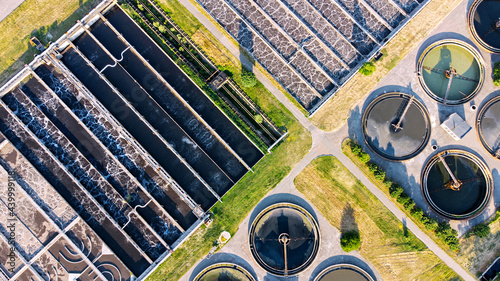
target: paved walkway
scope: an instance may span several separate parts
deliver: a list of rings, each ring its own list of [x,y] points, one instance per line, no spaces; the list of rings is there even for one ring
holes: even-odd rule
[[[0,22],[5,18],[23,2],[25,1],[23,0],[0,0]]]
[[[292,170],[268,196],[280,192],[298,193],[293,184],[294,178],[315,158],[322,155],[333,155],[362,183],[412,232],[437,256],[452,269],[462,278],[467,281],[476,279],[456,262],[417,226],[380,190],[356,167],[352,161],[343,154],[340,147],[342,141],[341,137],[348,135],[346,125],[340,131],[330,132],[325,132],[315,127],[287,97],[271,83],[263,73],[255,68],[253,70],[256,76],[277,99],[287,107],[303,126],[310,131],[313,139],[312,147],[309,152]],[[252,62],[240,54],[239,48],[230,40],[220,32],[218,28],[188,0],[180,0],[180,3],[186,7],[233,55],[241,60],[242,64],[251,69],[253,66]],[[239,229],[244,229],[243,224],[248,223],[249,215]]]

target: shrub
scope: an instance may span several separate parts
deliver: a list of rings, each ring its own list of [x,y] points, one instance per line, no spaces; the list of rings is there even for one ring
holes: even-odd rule
[[[342,249],[346,252],[348,252],[359,249],[361,245],[360,237],[359,232],[355,231],[351,231],[350,232],[346,232],[346,233],[341,235],[341,245]]]
[[[392,198],[399,198],[399,197],[403,192],[404,191],[402,187],[396,184],[394,184],[390,189],[390,191],[389,191]]]
[[[376,66],[371,62],[365,62],[361,68],[360,68],[359,72],[364,75],[367,76],[371,75],[376,69]]]
[[[493,81],[495,86],[500,86],[500,62],[496,62],[494,65],[493,76]]]
[[[407,210],[411,210],[415,207],[415,203],[411,198],[404,204],[404,208]]]
[[[427,217],[429,216],[424,215],[423,217],[422,215],[422,220],[426,229],[430,231],[436,231],[439,225],[437,221],[434,219]]]
[[[387,178],[383,181],[384,186],[385,186],[389,189],[391,188],[393,184],[392,180],[391,180]]]
[[[166,28],[164,25],[160,25],[158,28],[161,33],[165,33],[167,29]]]
[[[358,155],[362,152],[363,152],[361,145],[360,145],[353,141],[351,141],[350,144],[351,152],[356,155]]]
[[[414,218],[420,221],[421,221],[422,218],[424,214],[422,209],[418,207],[416,207],[412,209],[411,214]]]
[[[263,118],[260,114],[256,114],[254,117],[254,119],[257,123],[261,124],[263,122]]]
[[[137,6],[139,10],[144,11],[144,9],[143,5],[139,4],[137,5],[139,6]]]
[[[378,168],[374,173],[375,179],[380,180],[378,181],[383,181],[385,178],[385,171],[384,171],[378,167],[376,168]]]
[[[153,24],[154,27],[158,28],[160,25],[160,23],[156,21],[154,21]]]
[[[370,162],[366,165],[368,165],[368,168],[369,172],[374,174],[377,170],[379,170],[378,164],[377,166],[375,163]]]
[[[397,202],[403,205],[404,205],[412,199],[405,193],[403,191],[397,199]]]
[[[358,155],[358,159],[363,163],[365,164],[369,162],[371,159],[371,158],[368,153],[361,151]]]
[[[477,225],[474,227],[473,233],[477,236],[481,238],[487,237],[490,233],[490,227],[486,224],[482,223]]]
[[[241,75],[242,85],[247,88],[249,88],[255,86],[257,83],[257,78],[256,78],[254,73],[245,69],[243,69]]]

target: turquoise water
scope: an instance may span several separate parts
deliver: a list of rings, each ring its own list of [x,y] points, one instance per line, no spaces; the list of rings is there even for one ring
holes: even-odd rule
[[[425,83],[431,92],[439,99],[444,99],[450,79],[446,77],[444,71],[454,67],[458,75],[452,79],[450,89],[446,100],[456,102],[465,99],[474,94],[478,86],[481,74],[479,64],[473,55],[467,50],[460,46],[452,44],[446,44],[435,48],[429,51],[424,59],[422,73]],[[476,81],[466,80],[468,78]]]

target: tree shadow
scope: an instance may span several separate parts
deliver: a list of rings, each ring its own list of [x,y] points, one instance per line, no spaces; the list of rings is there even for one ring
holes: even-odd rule
[[[355,218],[355,211],[349,203],[347,203],[344,207],[341,220],[341,224],[340,227],[341,233],[354,232],[359,233],[358,225]]]

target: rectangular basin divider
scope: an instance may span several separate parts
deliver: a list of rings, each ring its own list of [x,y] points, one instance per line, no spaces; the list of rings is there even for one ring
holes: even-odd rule
[[[154,168],[161,178],[171,186],[176,194],[191,208],[195,216],[199,219],[204,219],[206,216],[204,211],[199,204],[194,201],[185,191],[164,169],[155,159],[151,157],[147,151],[133,138],[127,130],[122,129],[122,127],[115,117],[109,113],[109,112],[90,92],[68,68],[56,57],[57,52],[49,54],[45,58],[46,60],[51,62],[61,70],[63,75],[69,79],[86,97],[99,112],[107,117],[110,123],[112,123],[114,128],[126,139],[128,143],[138,151],[145,160]]]
[[[359,0],[359,1],[374,17],[381,23],[385,26],[391,31],[394,29],[387,20],[384,19],[372,6],[365,1],[367,0]]]
[[[3,108],[14,121],[23,127],[25,132],[34,140],[38,143],[42,149],[44,153],[50,157],[54,162],[56,162],[65,173],[73,182],[90,200],[99,210],[127,240],[141,255],[144,258],[151,264],[153,262],[149,257],[136,243],[118,224],[102,206],[96,200],[69,171],[52,153],[52,152],[48,150],[32,132],[25,127],[23,122],[13,113],[3,101],[4,100],[0,99],[0,109]]]
[[[294,47],[300,52],[304,52],[302,45],[297,42],[282,28],[276,22],[260,5],[251,1],[247,1],[266,18],[276,30],[285,36]],[[337,86],[338,85],[328,73],[319,65],[318,66],[318,61],[311,60],[309,56],[306,56],[309,61],[311,61],[315,68],[323,74],[329,80]],[[338,55],[334,52],[330,51],[329,53],[338,61],[345,67],[348,67],[344,60]],[[311,35],[317,38],[316,34],[310,32],[310,36]]]
[[[408,17],[408,13],[399,5],[393,0],[387,0],[388,3],[398,10],[398,12],[405,16],[406,17]]]
[[[283,54],[275,48],[273,44],[270,43],[269,39],[262,34],[254,26],[254,25],[247,20],[246,16],[243,15],[232,6],[232,4],[229,4],[227,0],[221,0],[231,11],[241,19],[241,21],[245,22],[247,27],[248,28],[261,39],[264,44],[273,51],[274,54],[295,74],[300,77],[305,81],[309,81],[303,74],[294,67],[291,68],[289,58],[285,58]],[[311,93],[317,97],[321,99],[322,97],[318,90],[317,90],[311,86],[310,82],[304,84],[309,88]],[[297,48],[296,47],[296,51],[301,49]]]
[[[33,268],[32,262],[27,261],[24,256],[20,253],[16,247],[12,247],[17,256],[22,261],[24,265],[24,269],[22,268],[12,277],[19,276],[27,270],[31,270],[36,276],[40,281],[44,280],[44,279],[38,272],[38,271]],[[9,245],[8,239],[3,233],[1,234],[0,235],[0,239],[4,242]],[[12,278],[9,280],[17,280],[13,278]]]
[[[89,35],[99,46],[115,63],[114,65],[107,64],[99,73],[102,73],[106,68],[110,67],[114,67],[120,63],[121,59],[119,60],[112,54],[109,51],[80,21],[79,23],[84,29],[87,35]],[[136,83],[150,98],[175,124],[193,143],[197,143],[175,120],[163,107],[159,105],[157,101],[150,95],[148,91],[141,86],[131,74],[130,76]],[[208,154],[201,146],[197,145],[198,147],[217,168],[234,184],[234,182],[231,178]],[[128,44],[126,48],[122,53],[130,49],[152,72],[156,71],[151,67],[149,67],[144,60],[133,46],[129,44],[126,41],[123,43]],[[216,137],[227,149],[231,151],[231,149],[217,134],[214,130],[210,128],[208,124],[204,124]],[[193,113],[198,120],[203,123],[205,121],[200,117],[199,119],[195,112]],[[236,158],[240,157],[237,154],[233,153]],[[161,81],[165,84],[168,86],[168,84],[166,81]],[[162,77],[155,74],[160,80]],[[169,90],[173,91],[175,90],[169,87]],[[238,159],[241,163],[242,159]],[[247,169],[251,170],[247,165]],[[187,102],[182,104],[187,105]],[[177,95],[180,99],[181,97]],[[244,166],[246,164],[243,162]],[[125,40],[124,38],[121,39]]]
[[[344,15],[348,17],[356,26],[362,30],[365,35],[366,35],[374,42],[379,46],[381,46],[381,45],[377,39],[363,26],[347,11],[345,9],[342,4],[341,6],[336,0],[331,0],[330,3],[332,3],[340,9]],[[309,2],[316,9],[322,14],[323,14],[315,5],[310,2],[310,0],[304,0]],[[326,16],[325,19],[327,19],[330,23],[330,19],[329,21]]]
[[[131,220],[130,213],[136,212],[134,210],[128,203],[109,183],[93,166],[88,160],[57,128],[54,133],[49,133],[55,140],[57,136],[60,136],[59,141],[63,141],[58,144],[64,147],[63,142],[65,142],[71,149],[64,150],[69,151],[76,151],[74,152],[67,152],[85,171],[91,179],[95,181],[102,192],[109,198],[118,198],[111,201],[122,210],[124,214],[129,220],[125,225],[120,228],[124,229]],[[26,109],[36,121],[42,124],[42,120],[47,120],[46,123],[50,128],[56,128],[56,127],[30,99],[21,91],[13,90],[12,95],[20,102],[21,102]],[[146,228],[150,232],[168,249],[169,248],[168,244],[164,241],[140,215],[138,215],[139,220]],[[148,244],[157,242],[146,238],[147,236],[140,231],[144,238],[143,238]],[[140,224],[136,223],[133,224],[140,230]],[[81,164],[76,159],[78,158],[84,159]],[[121,207],[118,203],[122,203]],[[88,168],[83,168],[85,166]]]
[[[222,202],[220,197],[213,189],[187,162],[151,125],[130,103],[109,81],[104,75],[100,73],[93,63],[74,45],[72,41],[68,41],[70,46],[74,49],[77,54],[87,63],[112,90],[115,93],[119,96],[122,100],[141,120],[165,145],[171,152],[175,154],[178,158],[192,173],[196,177],[214,196],[218,201]]]
[[[169,246],[156,232],[145,220],[141,215],[137,213],[135,208],[132,208],[129,204],[125,204],[130,207],[130,210],[124,211],[125,214],[129,219],[130,222],[130,213],[135,213],[137,214],[139,219],[154,236],[169,250]],[[24,102],[29,103],[30,103],[32,107],[39,108],[27,97],[26,97],[24,93],[24,98],[15,95],[17,99],[23,98]],[[106,185],[112,190],[114,190],[111,185]],[[24,92],[21,90],[23,89],[19,89],[20,92]],[[44,114],[40,111],[39,112],[40,114]],[[14,94],[17,91],[13,91]],[[124,199],[123,202],[127,202]],[[125,229],[125,226],[121,227]],[[122,197],[120,196],[120,198],[124,198]],[[101,178],[103,178],[102,175]]]
[[[80,125],[88,134],[95,138],[96,138],[96,142],[99,146],[110,158],[114,159],[115,164],[119,166],[121,170],[125,171],[129,179],[137,186],[148,196],[148,200],[151,200],[157,207],[157,209],[161,210],[162,214],[166,216],[182,233],[184,230],[177,222],[158,202],[139,182],[130,172],[129,170],[125,168],[121,162],[116,159],[110,152],[92,133],[81,121],[71,110],[54,92],[38,75],[34,70],[30,68],[31,74],[36,78],[38,82],[44,86],[44,87],[50,94],[53,99],[58,101],[58,102]]]
[[[253,172],[252,168],[245,162],[219,134],[197,113],[171,85],[159,74],[157,70],[152,67],[148,61],[144,59],[144,58],[136,48],[127,41],[103,15],[99,13],[101,19],[117,36],[144,64],[152,71],[155,75],[183,104],[196,118],[199,121],[225,146],[237,159],[243,165],[249,170]],[[108,53],[110,52],[99,42],[97,38],[93,37],[101,46]],[[86,29],[86,30],[90,35],[92,33]]]
[[[285,3],[281,0],[275,0],[280,6],[286,10],[290,11],[290,13],[298,22],[303,24],[309,32],[310,34],[314,35],[318,42],[328,49],[330,53],[334,53],[332,49],[325,44],[326,38],[320,39],[317,33],[312,31],[309,23],[304,23],[305,19],[302,15],[298,16],[298,11],[291,11]],[[363,56],[358,50],[357,48],[353,46],[350,40],[342,33],[330,22],[325,19],[324,21],[327,21],[327,25],[331,27],[336,33],[341,38],[359,55]],[[317,18],[323,18],[320,12],[307,0],[302,1],[308,6],[314,10],[320,16]],[[340,61],[345,68],[350,69],[350,68],[344,60],[337,55],[339,57]]]
[[[33,204],[37,209],[58,231],[60,235],[68,240],[76,249],[78,255],[82,257],[87,263],[89,263],[93,270],[97,272],[97,273],[103,280],[107,280],[101,272],[93,263],[82,251],[66,233],[77,223],[81,222],[85,224],[87,223],[81,218],[80,214],[76,213],[77,215],[73,221],[72,221],[66,226],[63,229],[49,217],[46,213],[35,201],[22,187],[17,190],[23,190],[21,191]],[[44,177],[40,175],[37,169],[31,166],[32,172],[38,174],[42,178]],[[63,198],[62,198],[67,205],[71,205]],[[16,280],[15,275],[11,279]],[[36,256],[31,259],[36,260],[35,259]],[[13,149],[17,150],[14,146]],[[57,192],[55,189],[53,192]],[[19,151],[17,152],[22,155]],[[55,237],[53,240],[56,241]],[[101,242],[104,243],[104,241]]]
[[[314,40],[317,40],[320,44],[328,53],[333,54],[337,61],[341,63],[344,68],[350,69],[346,62],[338,55],[326,44],[325,45],[324,39],[320,39],[317,33],[312,31],[309,24],[303,24],[310,35],[314,36]],[[289,9],[286,4],[279,0],[273,1],[276,3],[286,11],[288,11],[288,14],[296,20],[299,24],[304,22],[305,19],[301,16],[300,17],[294,12]],[[334,30],[335,30],[337,35],[345,41],[357,54],[362,56],[358,50],[352,44],[337,28],[328,22],[329,26]],[[305,0],[306,4],[312,6],[307,0]],[[261,9],[265,10],[264,8]]]

